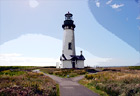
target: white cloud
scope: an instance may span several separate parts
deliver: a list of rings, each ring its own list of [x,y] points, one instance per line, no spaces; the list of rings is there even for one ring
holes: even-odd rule
[[[110,0],[106,2],[107,5],[111,3],[113,1],[111,0]]]
[[[140,20],[140,14],[136,19]]]
[[[55,66],[56,64],[56,62],[60,62],[59,59],[59,58],[62,53],[62,41],[58,39],[49,36],[38,34],[25,34],[27,35],[23,35],[18,38],[7,42],[2,45],[0,45],[0,65],[3,66],[15,66],[19,65],[28,66]],[[89,52],[81,48],[77,47],[76,46],[76,51],[77,55],[79,55],[81,50],[83,51],[83,55],[84,55],[86,59],[85,62],[85,66],[97,66],[95,65],[102,66],[123,66],[124,64],[129,65],[135,64],[138,62],[140,62],[139,59],[135,58],[127,59],[119,60],[122,58],[108,57],[99,57],[95,56]],[[132,53],[131,55],[133,56]]]
[[[10,53],[12,54],[0,54],[0,66],[54,66],[57,64],[55,63],[59,61],[59,59],[55,58],[46,58],[32,57],[25,57],[20,54],[16,55],[15,53]]]
[[[16,55],[14,54],[16,53],[11,54],[13,53],[9,54],[0,54],[0,66],[56,66],[56,62],[57,62],[61,63],[60,62],[58,58],[49,58],[33,57],[25,57],[20,54]],[[85,62],[85,66],[95,66],[100,64],[101,63],[106,63],[110,61],[112,59],[108,58],[103,58],[91,56],[93,57],[89,58],[86,56],[89,54],[85,53],[86,55],[85,54],[86,59]]]
[[[114,5],[109,5],[114,9],[116,9],[124,6],[124,4],[119,4],[121,5],[117,4],[112,4]]]
[[[14,57],[21,56],[21,54],[13,53],[11,54],[0,54],[0,58],[5,57]]]
[[[113,58],[113,59],[108,59],[108,62],[102,62],[99,64],[99,66],[133,66],[138,63],[139,61],[135,62],[136,60],[133,59],[133,60],[130,60],[128,61],[128,59],[122,59],[122,58]],[[130,64],[128,64],[129,62]],[[135,62],[135,63],[134,63]]]
[[[111,58],[103,58],[92,55],[91,53],[81,48],[77,47],[76,48],[77,50],[75,51],[80,53],[80,50],[83,50],[83,55],[84,55],[86,60],[85,61],[85,66],[93,66],[91,67],[99,65],[103,63],[106,64],[103,66],[108,66],[107,62],[108,63],[113,59]]]
[[[29,6],[33,8],[37,7],[39,4],[40,3],[36,0],[29,0]]]
[[[96,0],[95,3],[97,7],[100,7],[100,3],[99,0]]]
[[[99,58],[100,57],[88,58],[85,60],[85,64],[86,66],[91,66],[94,67],[94,66],[100,66],[101,64],[105,66],[110,66],[108,64],[112,60],[111,58]],[[103,64],[102,63],[103,63]]]
[[[49,36],[38,34],[25,34],[27,35],[22,35],[22,36],[18,38],[5,43],[2,45],[0,45],[1,52],[0,53],[0,65],[2,66],[6,65],[7,66],[15,66],[19,65],[26,66],[55,66],[56,64],[56,62],[60,62],[59,58],[62,53],[61,52],[62,45],[62,41]],[[101,63],[105,63],[110,62],[108,61],[112,59],[110,58],[103,58],[92,55],[91,53],[81,48],[77,47],[76,48],[77,55],[81,53],[80,52],[82,49],[84,57],[85,56],[86,59],[85,62],[85,67],[86,65],[93,66],[98,65]]]

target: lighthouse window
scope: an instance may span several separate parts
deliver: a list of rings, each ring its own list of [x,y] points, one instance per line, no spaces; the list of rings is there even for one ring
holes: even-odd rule
[[[70,16],[68,16],[64,19],[68,20],[72,20],[72,17]]]
[[[68,43],[68,49],[71,50],[72,48],[72,43]]]
[[[70,17],[68,15],[67,20],[70,20]]]

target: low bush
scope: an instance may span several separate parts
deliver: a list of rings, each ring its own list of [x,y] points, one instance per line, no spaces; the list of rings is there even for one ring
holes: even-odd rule
[[[57,84],[50,78],[46,76],[45,76],[41,73],[36,73],[25,71],[18,71],[12,70],[14,71],[8,70],[4,70],[6,71],[1,71],[0,74],[0,96],[57,96],[57,91],[58,89],[56,88]]]
[[[69,77],[73,77],[77,76],[77,73],[71,73],[70,72]]]
[[[80,75],[85,74],[87,72],[84,70],[74,70],[73,73],[76,73]]]
[[[67,74],[65,74],[61,71],[54,71],[53,74],[60,76],[65,76]]]
[[[140,70],[140,66],[133,66],[129,67],[129,69],[134,70]]]
[[[86,74],[85,77],[87,79],[93,79],[94,76],[91,74]]]
[[[21,75],[25,73],[24,71],[17,71],[5,70],[6,71],[2,71],[1,70],[0,75],[7,75],[11,76],[16,75]]]
[[[36,68],[38,67],[32,66],[0,66],[0,72],[6,70],[19,70],[17,71],[22,70],[31,70]]]
[[[96,89],[104,91],[110,95],[111,96],[140,96],[140,71],[135,71],[135,73],[131,72],[132,71],[126,72],[117,72],[107,71],[105,72],[100,72],[96,74],[87,74],[85,77],[87,81],[86,81],[88,86],[94,86]]]
[[[61,77],[74,77],[80,75],[86,74],[87,72],[83,69],[63,69],[49,68],[40,68],[40,70],[44,72],[49,74],[53,74]]]
[[[40,70],[44,72],[49,74],[53,74],[54,71],[59,71],[61,69],[51,68],[39,68]]]

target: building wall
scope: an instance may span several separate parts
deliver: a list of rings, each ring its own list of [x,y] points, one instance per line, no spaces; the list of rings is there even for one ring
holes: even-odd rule
[[[74,34],[74,30],[70,29],[65,29],[64,31],[63,44],[63,51],[62,49],[63,53],[63,55],[64,53],[66,57],[71,55],[75,55],[75,43]],[[68,44],[71,43],[71,48],[73,49],[68,49]]]
[[[72,68],[72,65],[70,60],[66,60],[68,61],[62,61],[62,68]]]
[[[67,61],[62,61],[61,64],[60,68],[72,68],[72,65],[70,60],[65,60]],[[78,60],[76,65],[76,62],[75,64],[75,68],[84,68],[84,60]]]
[[[78,65],[75,67],[80,68],[84,68],[84,60],[78,60],[76,65]]]

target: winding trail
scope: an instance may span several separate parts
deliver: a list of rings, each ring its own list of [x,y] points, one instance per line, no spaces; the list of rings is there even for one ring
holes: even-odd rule
[[[58,83],[60,88],[60,96],[100,96],[98,94],[94,93],[90,90],[82,85],[81,85],[77,82],[82,79],[83,77],[84,79],[84,75],[79,76],[72,78],[63,78],[52,75],[51,75],[44,73],[44,75],[48,76]],[[37,72],[37,73],[41,71],[39,70],[33,70],[33,72]]]

